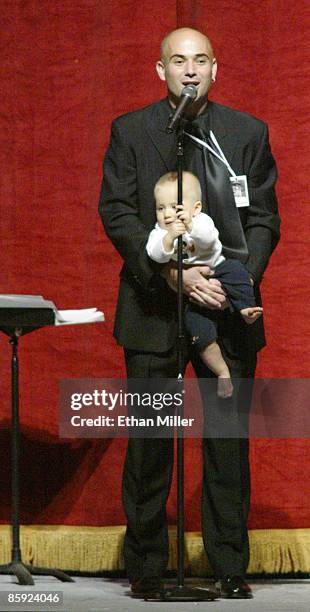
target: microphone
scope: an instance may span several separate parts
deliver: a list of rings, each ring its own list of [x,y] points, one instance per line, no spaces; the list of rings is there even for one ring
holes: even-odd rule
[[[179,103],[174,112],[169,118],[168,124],[165,132],[169,134],[173,132],[177,123],[184,113],[186,108],[197,96],[197,88],[193,85],[188,85],[183,88],[181,93],[181,97]]]

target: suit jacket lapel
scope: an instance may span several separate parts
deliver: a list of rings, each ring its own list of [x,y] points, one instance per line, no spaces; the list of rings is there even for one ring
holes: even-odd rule
[[[236,258],[245,263],[248,257],[248,250],[238,210],[236,206],[230,182],[230,175],[226,166],[211,153],[204,150],[205,164],[206,168],[208,203],[209,212],[219,232],[221,241],[223,245],[223,252],[226,257]],[[208,109],[208,120],[205,120],[205,127],[208,123],[208,130],[211,129],[215,135],[229,163],[231,163],[233,157],[236,139],[236,133],[233,126],[224,122],[224,112],[220,113],[215,103],[209,102]],[[199,119],[199,123],[203,130],[203,123]]]
[[[164,99],[152,106],[152,113],[148,118],[145,127],[155,147],[158,151],[164,162],[168,170],[176,166],[176,137],[175,133],[169,134],[165,132],[170,112],[168,99]],[[235,142],[234,138],[235,132],[235,128],[231,125],[224,125],[224,115],[221,117],[216,104],[210,101],[208,103],[208,111],[207,115],[210,127],[214,133],[228,160],[230,162],[234,154]],[[202,127],[207,121],[202,116]]]
[[[165,132],[169,116],[171,112],[168,100],[164,99],[153,106],[151,115],[146,123],[145,128],[166,167],[170,171],[176,169],[177,160],[176,157],[176,133],[168,134]]]
[[[210,101],[209,100],[208,106],[208,110],[209,124],[210,128],[215,135],[228,161],[231,162],[234,154],[236,139],[236,131],[234,126],[225,122],[225,113],[220,113],[220,112],[216,104]]]

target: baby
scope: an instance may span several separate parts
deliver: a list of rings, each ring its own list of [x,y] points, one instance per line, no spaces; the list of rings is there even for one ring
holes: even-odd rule
[[[222,253],[222,245],[219,239],[219,234],[211,218],[206,214],[201,212],[202,208],[200,184],[196,176],[189,172],[183,172],[183,206],[177,207],[177,172],[169,172],[160,178],[155,186],[154,193],[156,204],[157,225],[150,233],[146,247],[149,257],[159,263],[166,263],[171,259],[176,260],[176,246],[178,236],[183,235],[183,265],[207,265],[214,270],[214,277],[219,279],[227,295],[228,300],[233,309],[239,311],[244,320],[249,324],[254,322],[262,313],[262,308],[256,306],[253,289],[249,273],[243,265],[236,259],[225,259]],[[217,330],[214,321],[208,318],[208,309],[199,307],[189,304],[185,311],[185,326],[192,339],[192,343],[197,349],[203,362],[218,378],[217,392],[219,397],[224,398],[232,396],[233,388],[229,369],[224,359],[217,341]]]

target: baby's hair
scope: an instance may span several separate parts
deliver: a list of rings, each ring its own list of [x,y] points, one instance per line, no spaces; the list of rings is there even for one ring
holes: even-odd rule
[[[154,192],[156,198],[156,192],[157,188],[161,187],[170,182],[177,182],[178,178],[178,175],[176,171],[171,171],[161,176],[155,185]],[[183,186],[186,180],[191,181],[191,185],[196,191],[197,189],[198,199],[201,200],[201,190],[200,183],[197,177],[192,173],[188,171],[182,171]]]

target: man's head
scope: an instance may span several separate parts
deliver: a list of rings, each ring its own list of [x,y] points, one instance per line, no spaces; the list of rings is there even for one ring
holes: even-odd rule
[[[156,67],[159,78],[167,83],[168,94],[171,104],[175,107],[180,97],[182,90],[186,85],[193,84],[197,89],[197,99],[190,105],[189,110],[194,114],[199,114],[206,107],[208,92],[212,84],[215,80],[217,68],[217,64],[210,41],[205,35],[198,31],[190,28],[180,28],[168,34],[161,43],[161,59],[157,62]]]
[[[156,215],[159,226],[163,229],[167,229],[172,222],[176,219],[177,213],[178,191],[177,186],[178,184],[176,172],[169,172],[161,177],[157,182],[154,189],[154,193],[156,204]],[[201,189],[199,181],[196,176],[189,172],[183,171],[182,176],[183,207],[189,214],[191,218],[195,216],[200,212],[202,207],[201,200]]]

